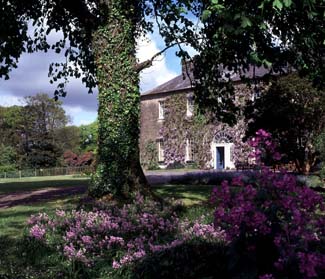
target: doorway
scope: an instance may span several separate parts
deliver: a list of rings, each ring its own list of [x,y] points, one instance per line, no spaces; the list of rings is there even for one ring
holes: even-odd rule
[[[217,147],[216,148],[216,169],[221,170],[225,169],[225,147],[219,146]]]

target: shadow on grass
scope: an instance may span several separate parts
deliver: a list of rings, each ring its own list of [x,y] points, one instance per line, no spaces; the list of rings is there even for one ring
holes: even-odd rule
[[[87,187],[85,186],[79,186],[77,187],[73,187],[57,189],[50,190],[38,193],[36,193],[26,194],[26,196],[17,194],[17,195],[14,194],[6,199],[7,198],[2,198],[2,200],[0,200],[0,208],[13,207],[13,206],[30,204],[39,203],[58,200],[67,197],[75,196],[78,195],[83,194],[87,191]]]
[[[189,200],[194,203],[205,201],[206,201],[209,197],[213,188],[213,186],[211,185],[163,185],[159,186],[154,186],[152,187],[154,191],[158,193],[162,198],[167,198],[184,199]]]
[[[39,181],[24,181],[18,182],[20,181],[0,183],[0,194],[10,193],[15,192],[27,191],[36,190],[44,188],[56,188],[77,187],[86,188],[89,184],[89,180],[85,179],[73,179],[68,179],[49,180]]]

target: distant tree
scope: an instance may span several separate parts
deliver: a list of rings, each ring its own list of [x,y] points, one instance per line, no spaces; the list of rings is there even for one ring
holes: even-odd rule
[[[20,143],[21,133],[23,126],[24,118],[29,117],[23,114],[22,110],[23,110],[22,106],[13,106],[11,107],[0,107],[0,144],[3,144],[7,146],[11,146],[18,151]]]
[[[80,147],[80,136],[81,138],[80,132],[80,128],[76,126],[64,126],[66,127],[56,128],[54,131],[54,135],[55,141],[57,145],[60,149],[64,151],[71,150],[75,152],[79,151]]]
[[[4,145],[5,144],[0,144],[0,172],[2,172],[16,169],[17,167],[17,155],[16,151],[13,147]]]
[[[306,78],[302,79],[296,74],[291,74],[277,79],[272,85],[269,90],[247,108],[246,115],[248,121],[250,121],[248,127],[248,136],[253,135],[258,129],[264,129],[271,133],[280,144],[280,151],[287,155],[286,160],[294,162],[297,170],[302,173],[308,173],[316,161],[317,155],[314,143],[317,136],[322,132],[325,127],[325,91],[317,90]]]
[[[64,128],[69,120],[65,113],[64,109],[61,107],[62,103],[56,101],[45,94],[39,94],[35,96],[30,96],[25,98],[26,105],[24,108],[24,113],[27,117],[25,118],[23,138],[24,142],[23,147],[24,159],[26,166],[34,168],[47,167],[52,167],[57,165],[59,161],[58,159],[62,156],[63,151],[56,141],[55,134],[56,130]]]

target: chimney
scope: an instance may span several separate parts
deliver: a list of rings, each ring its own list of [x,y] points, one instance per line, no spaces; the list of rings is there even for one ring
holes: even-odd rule
[[[187,75],[192,73],[193,72],[193,68],[194,66],[192,60],[187,60],[183,58],[182,57],[181,62],[182,72],[183,76],[187,76]]]

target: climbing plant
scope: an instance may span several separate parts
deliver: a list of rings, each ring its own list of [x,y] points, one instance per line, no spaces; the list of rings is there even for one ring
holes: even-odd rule
[[[212,159],[211,145],[214,140],[216,135],[220,132],[226,134],[234,145],[232,152],[232,159],[236,164],[241,163],[246,163],[248,155],[251,151],[249,145],[242,140],[245,133],[246,125],[243,118],[239,118],[236,125],[232,127],[215,119],[213,113],[208,113],[202,114],[195,104],[194,113],[191,117],[187,116],[187,100],[188,96],[185,94],[174,94],[165,100],[165,114],[163,126],[159,132],[164,141],[164,151],[165,163],[168,167],[169,165],[182,164],[186,164],[186,149],[187,139],[190,143],[190,147],[192,150],[193,156],[192,160],[196,163],[199,168],[203,169],[210,168]],[[237,93],[236,96],[243,98],[238,102],[245,103],[251,95],[251,89],[241,85],[236,89]]]

